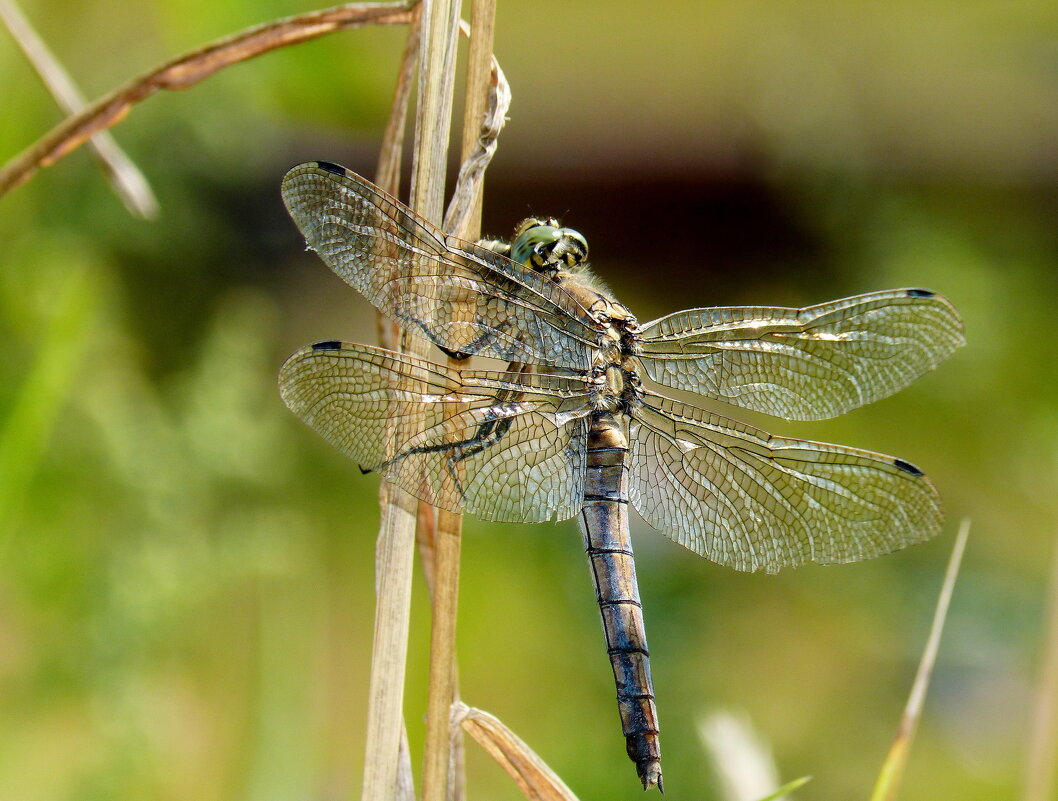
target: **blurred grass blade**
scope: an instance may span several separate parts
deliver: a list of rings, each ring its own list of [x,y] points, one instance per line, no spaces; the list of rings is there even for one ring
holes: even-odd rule
[[[1056,783],[1058,776],[1058,543],[1056,543],[1051,565],[1043,648],[1043,660],[1033,705],[1033,717],[1028,752],[1023,801],[1049,801],[1055,797]]]
[[[61,109],[71,116],[80,112],[88,105],[71,78],[31,25],[13,0],[0,0],[0,16],[25,56]],[[108,132],[101,132],[92,137],[89,143],[91,151],[99,161],[115,191],[131,213],[144,219],[154,219],[158,213],[157,200],[147,180]]]
[[[896,797],[922,710],[939,647],[940,640],[969,532],[970,521],[965,517],[962,522],[951,554],[935,612],[930,633],[897,734],[881,770],[870,801],[893,801]]]
[[[803,776],[784,785],[775,792],[757,801],[776,801],[793,792],[808,783],[813,778],[810,776]]]
[[[92,321],[97,299],[97,287],[90,270],[70,271],[65,290],[56,299],[56,308],[46,328],[37,339],[39,345],[35,359],[22,385],[14,395],[14,402],[7,416],[0,424],[0,547],[5,546],[33,475],[43,455],[47,441],[76,374],[81,368],[81,356],[86,344],[86,332]]]
[[[699,722],[698,731],[701,742],[712,763],[719,784],[718,797],[726,801],[758,801],[761,797],[780,798],[783,791],[776,792],[779,782],[779,773],[769,746],[754,729],[747,715],[720,710],[706,716]]]
[[[454,708],[453,722],[458,725],[484,748],[516,782],[524,795],[531,801],[577,801],[577,797],[531,748],[493,715],[458,702]]]

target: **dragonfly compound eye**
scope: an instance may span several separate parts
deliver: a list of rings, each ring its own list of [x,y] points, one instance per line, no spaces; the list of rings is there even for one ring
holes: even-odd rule
[[[539,272],[551,272],[563,267],[571,267],[584,262],[587,258],[588,246],[585,237],[573,229],[558,227],[557,221],[550,219],[546,221],[531,218],[522,222],[516,230],[516,235],[511,247],[511,258]]]

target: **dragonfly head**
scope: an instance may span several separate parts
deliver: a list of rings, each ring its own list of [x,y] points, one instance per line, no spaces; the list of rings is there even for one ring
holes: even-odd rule
[[[511,258],[540,273],[551,274],[565,268],[571,268],[586,262],[588,254],[588,246],[585,237],[574,229],[560,227],[558,221],[552,218],[545,220],[529,217],[517,226],[511,248]]]

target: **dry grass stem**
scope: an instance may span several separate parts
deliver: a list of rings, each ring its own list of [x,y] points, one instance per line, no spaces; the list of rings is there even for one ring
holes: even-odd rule
[[[86,101],[71,78],[22,13],[14,0],[0,0],[0,16],[25,56],[61,109],[71,115],[79,113],[86,105]],[[88,143],[92,154],[97,158],[114,190],[131,213],[146,220],[156,218],[158,211],[157,200],[147,180],[109,133],[103,132],[91,138]]]
[[[445,230],[465,239],[478,239],[480,234],[483,193],[481,189],[484,171],[494,154],[499,133],[505,123],[511,97],[508,83],[493,55],[496,0],[472,0],[472,28],[467,65],[464,117],[461,150],[461,165],[456,187],[445,218]]]
[[[459,7],[455,0],[433,0],[423,3],[423,28],[420,53],[419,104],[417,111],[412,171],[411,208],[432,224],[440,226],[444,209],[444,195],[448,147],[451,127]]]
[[[402,703],[410,621],[411,581],[414,558],[414,534],[416,502],[411,496],[389,485],[383,491],[385,500],[376,550],[376,581],[377,593],[370,676],[362,800],[367,801],[389,801],[396,797],[400,748],[403,731]]]
[[[485,166],[491,161],[509,102],[509,89],[492,52],[494,38],[495,0],[474,0],[472,7],[473,32],[471,36],[468,57],[460,171],[455,190],[445,217],[444,230],[467,239],[477,239],[480,235],[480,207]],[[436,799],[426,794],[427,785],[424,776],[424,797],[430,801],[442,801],[440,771],[445,768],[444,796],[445,801],[460,801],[465,793],[464,753],[461,729],[450,722],[451,705],[458,699],[458,672],[456,641],[462,516],[442,510],[438,512],[434,553],[435,579],[432,586],[431,693],[437,715],[447,698],[444,722],[448,749],[427,760],[437,774],[429,785]],[[498,123],[494,112],[486,119],[486,108],[500,109]],[[439,740],[442,736],[439,724],[434,736]],[[458,362],[450,357],[449,366],[458,366]],[[467,32],[464,23],[460,30]]]
[[[946,618],[969,532],[970,519],[963,519],[949,561],[942,587],[938,599],[930,632],[896,736],[881,770],[870,801],[892,801],[896,798],[925,700],[935,663]]]
[[[294,16],[252,27],[169,61],[128,82],[64,121],[0,170],[0,196],[25,181],[39,168],[53,164],[91,138],[117,123],[138,103],[161,90],[180,90],[187,89],[224,68],[281,47],[297,44],[337,31],[372,24],[403,24],[409,21],[414,1],[393,3],[368,3],[350,4]]]
[[[402,559],[389,565],[396,571],[388,583],[395,591],[393,598],[383,599],[381,592],[385,585],[381,581],[371,662],[371,687],[381,691],[372,691],[368,714],[364,766],[363,798],[367,801],[395,798],[399,773],[399,746],[404,729],[403,696],[408,627],[411,616],[411,592],[405,596],[397,590],[411,589],[417,518],[433,514],[401,489],[386,487],[379,538],[379,557],[389,547],[399,551]],[[419,50],[419,105],[417,110],[411,205],[421,216],[439,222],[443,200],[445,149],[451,124],[451,76],[446,80],[442,73],[454,71],[454,55],[450,66],[444,55],[456,33],[457,9],[440,16],[434,0],[421,3]],[[426,356],[426,344],[401,332],[400,348],[419,357]],[[384,165],[389,171],[389,180],[396,180],[400,172]],[[400,139],[397,122],[393,127],[393,143]]]
[[[416,792],[412,767],[411,756],[406,727],[402,721],[400,746],[395,791],[395,801],[416,801]]]
[[[443,217],[447,157],[452,115],[460,4],[454,0],[424,0],[420,60],[419,104],[416,123],[411,204],[413,209],[431,223],[440,225]],[[455,608],[457,602],[459,549],[458,525],[454,533],[451,513],[440,512],[435,540],[431,649],[422,792],[423,801],[444,801],[447,795],[450,743],[449,729],[450,709],[455,690],[454,652]],[[424,355],[425,343],[417,343],[418,355]]]
[[[421,17],[420,8],[416,7],[409,22],[409,30],[390,114],[380,150],[376,182],[395,197],[399,194],[400,167],[412,82],[417,68]],[[394,792],[397,801],[415,801],[415,786],[406,728],[401,711],[399,750],[397,758]],[[369,755],[388,741],[391,707],[369,711],[369,733],[367,750]],[[376,313],[379,342],[383,347],[395,349],[398,336],[396,323]],[[405,513],[402,508],[389,509],[391,487],[383,481],[379,489],[380,521],[395,517],[399,518]],[[377,683],[391,685],[375,697],[390,699],[395,695],[403,697],[403,674],[398,685],[396,676],[378,675]],[[384,788],[369,783],[382,776],[369,778],[365,775],[372,766],[365,761],[364,798],[371,792],[384,792]],[[389,527],[381,521],[377,547],[382,552]],[[380,565],[376,564],[376,593],[381,590]],[[410,625],[410,616],[405,613],[394,625]],[[376,619],[376,626],[390,626],[386,620]],[[411,503],[406,496],[400,502]],[[406,568],[405,562],[400,562],[401,570]],[[373,671],[372,682],[377,681]]]
[[[510,88],[505,76],[495,59],[491,59],[491,70],[486,75],[487,92],[481,92],[482,107],[479,112],[475,107],[473,117],[467,113],[465,120],[467,125],[475,125],[470,134],[464,133],[464,154],[453,195],[446,214],[444,229],[465,239],[474,240],[480,236],[482,189],[485,170],[491,161],[496,149],[498,137],[506,121],[506,116],[511,100]]]
[[[416,6],[409,22],[409,29],[390,113],[383,136],[375,179],[375,184],[394,197],[400,197],[400,177],[409,106],[414,79],[417,72],[421,30],[421,7]],[[386,349],[395,350],[397,346],[397,324],[379,312],[375,312],[379,345]]]
[[[1029,744],[1024,795],[1024,801],[1049,801],[1055,797],[1056,783],[1058,779],[1058,546],[1053,555],[1049,581],[1044,640],[1044,654],[1032,712],[1033,718]]]
[[[457,702],[454,712],[454,722],[479,743],[515,781],[526,797],[532,801],[577,801],[577,797],[546,764],[541,758],[497,718],[482,711]]]
[[[435,579],[433,585],[431,626],[430,675],[423,780],[423,801],[447,801],[449,793],[451,746],[451,707],[457,695],[457,666],[455,646],[461,542],[461,516],[444,510],[438,510],[438,526],[434,549]]]

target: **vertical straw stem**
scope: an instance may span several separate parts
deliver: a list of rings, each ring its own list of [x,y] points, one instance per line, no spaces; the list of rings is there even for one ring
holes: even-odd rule
[[[411,207],[429,222],[440,225],[443,217],[447,153],[450,134],[459,20],[459,3],[454,0],[432,0],[423,3],[423,28],[420,61],[419,105],[416,123]],[[422,796],[425,801],[444,801],[446,794],[450,737],[449,732],[450,709],[454,694],[454,656],[450,644],[454,639],[454,612],[457,594],[459,548],[458,525],[453,536],[451,519],[443,517],[449,530],[436,536],[433,622],[431,634],[431,656]]]
[[[456,644],[462,515],[439,509],[432,550],[431,581],[432,615],[428,726],[425,756],[424,801],[456,801],[464,796],[462,728],[452,724],[451,705],[458,700],[458,669]],[[465,165],[472,159],[481,160],[482,134],[493,138],[495,134],[486,121],[492,82],[495,0],[474,0],[471,11],[471,30],[466,79],[461,154],[461,162]],[[446,232],[474,241],[480,237],[481,183],[474,181],[469,214],[453,221],[451,205],[446,216]],[[460,361],[449,358],[449,366],[459,368]],[[464,201],[453,198],[452,206]]]
[[[407,744],[403,716],[403,690],[407,657],[417,502],[409,494],[384,482],[380,491],[381,522],[376,548],[376,606],[365,749],[365,763],[361,798],[365,801],[390,801],[407,797],[411,783],[409,770],[401,770],[402,743]],[[400,156],[412,74],[418,61],[421,31],[421,17],[418,13],[411,21],[408,43],[380,156],[379,177],[382,187],[396,195],[399,189]],[[380,337],[385,345],[392,346],[391,326],[380,324]]]
[[[462,159],[466,160],[475,152],[486,111],[491,80],[492,62],[496,8],[496,0],[472,0],[472,26],[467,67],[464,118],[462,133]],[[471,213],[461,231],[448,232],[469,240],[479,239],[481,232],[481,216],[483,192],[479,190]]]
[[[383,491],[383,511],[376,551],[376,581],[377,595],[369,693],[362,800],[367,801],[392,801],[395,797],[403,719],[402,702],[410,620],[411,583],[414,552],[415,501],[407,493],[388,485]]]

